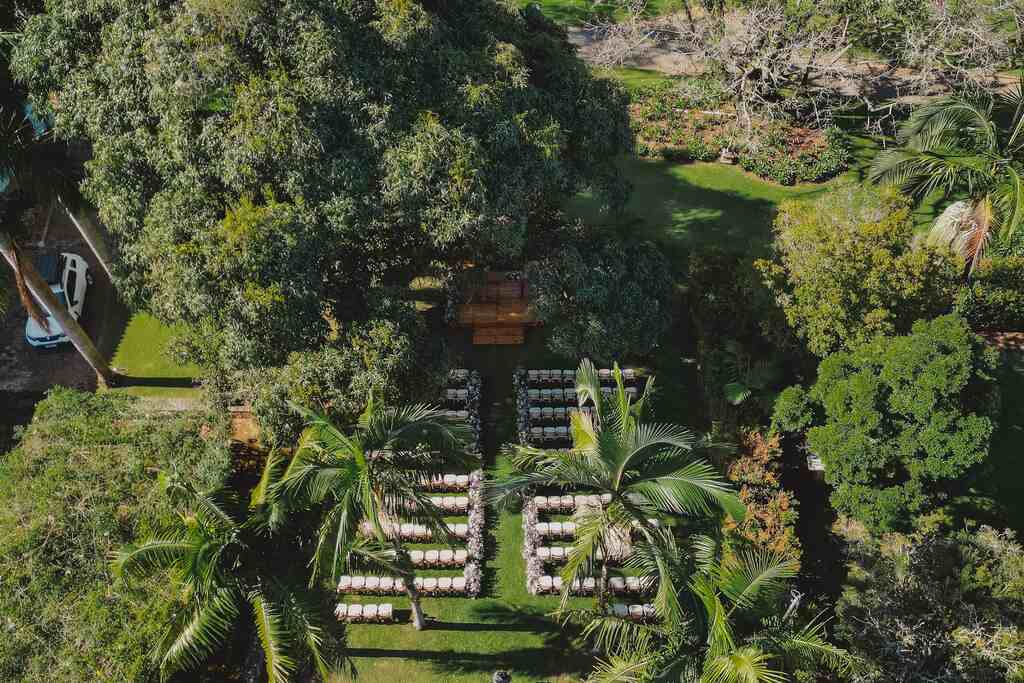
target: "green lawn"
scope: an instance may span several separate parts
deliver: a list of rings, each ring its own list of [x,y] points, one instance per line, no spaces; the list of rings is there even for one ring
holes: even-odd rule
[[[610,3],[593,2],[595,0],[518,0],[520,5],[524,7],[533,4],[539,5],[543,13],[549,18],[560,24],[567,26],[579,26],[591,21],[614,18],[619,19],[624,17],[623,13],[614,11]],[[647,4],[647,15],[656,16],[674,11],[681,8],[679,0],[649,0]]]
[[[117,390],[136,395],[169,398],[184,398],[194,396],[199,392],[192,386],[192,378],[198,375],[199,367],[192,365],[179,365],[173,361],[167,351],[167,346],[174,333],[172,329],[164,325],[147,313],[135,313],[125,329],[111,364],[126,377],[123,387]]]

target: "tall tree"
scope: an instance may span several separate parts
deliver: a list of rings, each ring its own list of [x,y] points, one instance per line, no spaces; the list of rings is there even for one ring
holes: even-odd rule
[[[34,104],[52,114],[59,135],[91,143],[93,152],[83,190],[116,240],[119,284],[130,300],[168,322],[185,323],[193,342],[186,349],[196,361],[242,368],[281,364],[290,352],[316,349],[347,323],[365,318],[367,291],[382,284],[404,284],[432,263],[501,262],[521,254],[530,220],[585,186],[621,196],[613,158],[631,145],[625,95],[609,81],[593,78],[563,33],[533,8],[519,10],[493,0],[456,0],[444,3],[401,0],[215,2],[145,0],[132,6],[101,0],[87,8],[74,0],[57,0],[27,21],[12,57],[13,72],[30,87]]]
[[[163,675],[199,668],[226,645],[233,636],[250,628],[262,649],[268,683],[284,683],[293,679],[309,663],[325,681],[332,667],[328,657],[322,603],[306,586],[305,567],[295,560],[303,555],[300,548],[292,542],[299,536],[270,533],[276,511],[262,494],[265,487],[258,487],[251,505],[239,504],[229,491],[199,492],[187,482],[170,481],[166,492],[182,510],[172,525],[154,536],[119,551],[113,564],[115,573],[126,578],[147,577],[167,570],[179,587],[186,607],[170,625],[154,654]],[[280,460],[270,457],[264,479],[271,479]]]
[[[797,671],[805,676],[828,671],[844,674],[851,670],[854,660],[846,651],[828,642],[824,621],[819,618],[806,619],[800,612],[800,594],[786,595],[786,589],[797,574],[797,562],[766,550],[748,550],[737,554],[723,553],[721,544],[708,537],[697,536],[679,557],[689,561],[676,562],[674,569],[687,579],[680,582],[680,602],[686,604],[692,619],[668,628],[636,625],[613,628],[607,622],[600,626],[610,645],[611,656],[600,662],[588,680],[592,683],[610,683],[624,681],[707,681],[711,683],[786,683]]]
[[[987,456],[999,399],[993,382],[998,355],[973,334],[965,321],[953,314],[917,323],[909,335],[878,339],[854,351],[833,353],[820,363],[815,384],[808,390],[795,386],[784,391],[776,402],[774,423],[784,431],[806,435],[807,447],[823,459],[827,481],[832,485],[831,504],[877,532],[909,527],[913,517],[927,512],[964,489],[966,479]]]
[[[424,629],[425,622],[411,564],[395,526],[400,520],[426,525],[437,542],[449,542],[452,537],[442,511],[434,505],[422,485],[449,464],[467,460],[463,450],[469,438],[468,424],[448,418],[444,412],[420,405],[392,408],[381,406],[371,399],[351,434],[347,435],[324,416],[295,406],[309,424],[281,481],[270,489],[270,497],[292,508],[308,508],[323,512],[313,564],[313,581],[327,575],[335,585],[341,572],[355,561],[370,561],[378,566],[387,566],[400,574],[412,606],[415,628]],[[377,545],[368,547],[359,537],[368,532]]]
[[[742,521],[745,509],[725,480],[708,462],[693,453],[699,441],[695,433],[675,425],[642,422],[654,380],[649,377],[643,394],[634,403],[625,391],[621,369],[614,367],[616,387],[610,396],[605,396],[596,370],[589,360],[582,361],[576,374],[576,390],[579,406],[592,405],[593,413],[574,412],[571,425],[573,448],[553,451],[524,446],[511,446],[509,452],[516,471],[495,483],[490,496],[499,504],[528,494],[538,486],[611,495],[611,500],[598,508],[577,511],[577,532],[562,574],[564,607],[574,584],[585,577],[598,576],[596,596],[600,612],[607,608],[606,584],[609,564],[618,554],[616,547],[623,535],[638,535],[632,546],[636,558],[647,560],[654,567],[658,585],[655,606],[660,617],[677,624],[683,617],[674,576],[670,570],[676,550],[671,523],[685,516],[703,518],[722,510]]]
[[[1014,91],[992,95],[984,91],[976,95],[949,97],[920,107],[900,129],[897,146],[880,152],[873,163],[871,177],[874,181],[895,184],[919,200],[935,191],[942,191],[946,197],[967,197],[969,208],[957,221],[938,221],[930,239],[951,246],[963,257],[973,271],[991,243],[1010,240],[1024,220],[1024,85],[1019,84]]]

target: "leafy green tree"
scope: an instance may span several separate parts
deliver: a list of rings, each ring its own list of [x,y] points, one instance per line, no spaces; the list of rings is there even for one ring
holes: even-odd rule
[[[262,439],[279,446],[294,443],[303,427],[303,418],[290,407],[289,401],[320,413],[340,424],[353,423],[365,405],[365,397],[372,394],[385,404],[394,405],[407,401],[434,401],[441,390],[447,369],[442,339],[431,333],[411,302],[400,300],[397,292],[384,292],[373,302],[369,320],[348,324],[340,333],[340,338],[319,349],[292,353],[283,367],[245,373],[240,379],[243,395],[248,398],[260,423]]]
[[[755,263],[798,337],[805,341],[809,350],[819,357],[866,342],[877,335],[906,333],[914,321],[949,312],[960,279],[960,267],[949,249],[926,245],[912,246],[913,227],[907,202],[893,192],[878,193],[862,187],[834,191],[813,202],[786,202],[775,221],[774,256]]]
[[[297,534],[271,534],[274,510],[264,494],[267,484],[257,487],[250,504],[240,504],[230,491],[199,492],[190,483],[168,478],[165,491],[180,511],[177,517],[152,537],[119,550],[113,563],[114,574],[127,579],[170,574],[186,605],[174,617],[153,654],[163,676],[200,668],[239,633],[254,632],[264,656],[264,664],[268,683],[280,683],[295,679],[298,673],[311,663],[324,681],[332,668],[327,650],[323,602],[307,588],[304,563],[295,561],[303,555]],[[264,479],[272,479],[279,470],[280,459],[272,455],[267,461]]]
[[[960,220],[952,224],[937,223],[931,239],[952,246],[966,261],[972,270],[976,267],[990,242],[1010,239],[1024,220],[1024,154],[1020,151],[1024,143],[1024,89],[1020,86],[1013,92],[950,97],[919,107],[899,130],[898,146],[880,152],[873,163],[871,177],[874,181],[895,184],[918,200],[939,189],[948,197],[968,196],[971,208]]]
[[[847,544],[851,567],[850,578],[837,605],[837,632],[863,664],[859,679],[869,683],[908,683],[925,680],[955,683],[998,683],[1024,680],[1024,550],[1012,531],[983,527],[951,535],[927,531],[908,538],[864,536]]]
[[[570,358],[589,357],[602,362],[644,355],[656,347],[660,336],[670,328],[672,322],[673,278],[667,261],[654,244],[618,240],[595,234],[582,233],[568,237],[571,243],[561,245],[553,254],[530,265],[528,269],[532,303],[549,331],[548,346],[555,354]]]
[[[975,330],[1014,331],[1024,329],[1024,256],[993,256],[983,260],[973,273],[970,282],[960,289],[956,298],[956,312],[970,322]]]
[[[593,417],[581,411],[573,414],[571,426],[573,445],[569,450],[547,450],[524,446],[511,446],[508,451],[516,471],[495,483],[490,497],[499,504],[527,494],[537,487],[552,487],[610,495],[612,500],[595,509],[577,510],[577,532],[562,574],[564,585],[562,600],[564,608],[574,581],[600,574],[596,596],[599,613],[607,609],[606,583],[609,562],[620,553],[621,537],[634,532],[639,537],[632,544],[634,556],[659,580],[654,604],[660,616],[675,624],[684,618],[671,566],[676,550],[671,523],[686,516],[705,518],[721,510],[742,521],[746,510],[726,481],[708,462],[692,453],[699,442],[697,435],[677,425],[642,423],[654,380],[649,377],[643,394],[634,403],[625,392],[621,371],[615,366],[616,388],[609,397],[603,394],[597,371],[589,360],[582,361],[576,375],[576,389],[579,405],[593,404]]]
[[[95,394],[56,388],[36,405],[34,417],[10,452],[3,455],[0,478],[0,604],[6,631],[0,642],[0,679],[7,681],[50,681],[54,683],[79,683],[90,680],[152,682],[159,673],[149,654],[162,638],[163,628],[178,607],[178,596],[162,574],[127,584],[113,579],[109,556],[124,545],[156,532],[176,516],[173,507],[156,482],[154,470],[172,471],[206,489],[223,485],[231,469],[226,415],[202,411],[153,414],[128,396],[109,392]]]
[[[293,510],[308,508],[323,513],[312,565],[314,581],[327,574],[335,585],[341,572],[357,560],[391,568],[402,577],[412,606],[415,628],[424,629],[425,622],[412,567],[399,535],[390,526],[400,520],[428,526],[435,541],[450,542],[452,537],[441,510],[435,506],[421,485],[433,475],[443,473],[445,465],[466,460],[462,450],[470,437],[467,423],[446,417],[444,412],[420,404],[389,409],[371,399],[351,434],[346,434],[324,416],[295,406],[309,423],[280,482],[268,488],[268,495]],[[375,545],[367,545],[360,537],[364,521]]]
[[[367,319],[369,293],[381,285],[404,285],[432,264],[488,263],[519,258],[531,220],[586,186],[616,197],[622,186],[612,160],[631,145],[625,95],[610,80],[593,78],[563,33],[536,11],[489,0],[459,0],[441,3],[395,0],[320,1],[150,0],[131,6],[100,0],[87,6],[73,0],[56,0],[26,22],[12,56],[13,73],[29,86],[35,106],[53,115],[59,136],[88,142],[93,147],[83,190],[118,243],[118,285],[134,305],[152,310],[165,323],[184,323],[193,341],[183,347],[193,359],[237,369],[283,363],[290,352],[316,349],[331,337],[333,324]]]
[[[689,606],[693,618],[668,630],[655,626],[632,626],[624,630],[610,657],[600,662],[588,681],[592,683],[610,683],[622,681],[706,681],[716,683],[783,683],[792,679],[789,674],[850,673],[855,662],[848,652],[828,642],[825,624],[820,618],[805,619],[799,610],[800,597],[793,595],[787,603],[783,601],[789,583],[797,574],[797,562],[765,550],[723,555],[720,545],[708,537],[695,537],[691,546],[692,567],[680,566],[677,570],[689,576],[679,600]]]
[[[942,503],[987,456],[998,401],[992,380],[997,364],[997,353],[985,346],[960,317],[949,315],[930,321],[918,321],[909,335],[878,339],[854,351],[833,353],[820,363],[816,382],[809,390],[791,386],[777,400],[774,422],[788,433],[806,431],[807,447],[825,463],[825,476],[833,488],[831,500],[835,508],[879,532],[908,526],[912,518]]]

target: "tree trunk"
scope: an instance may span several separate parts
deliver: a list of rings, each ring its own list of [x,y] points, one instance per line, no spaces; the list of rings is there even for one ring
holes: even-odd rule
[[[64,202],[60,200],[63,208],[86,242],[111,281],[113,281],[112,268],[112,257],[103,238],[95,224],[87,216],[76,217]]]
[[[14,271],[20,273],[30,292],[58,323],[80,354],[93,369],[104,383],[113,384],[117,377],[86,333],[65,307],[61,306],[49,286],[40,276],[32,263],[25,259],[19,259],[15,250],[13,241],[8,233],[0,230],[0,251]]]
[[[425,619],[420,601],[420,594],[414,583],[415,575],[411,568],[411,564],[405,550],[402,546],[399,538],[395,536],[393,542],[398,568],[402,575],[403,582],[410,601],[414,625],[417,630],[422,630],[426,628]]]

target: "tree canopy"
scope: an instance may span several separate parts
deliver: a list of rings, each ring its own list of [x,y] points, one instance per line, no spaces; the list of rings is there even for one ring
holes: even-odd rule
[[[912,517],[949,498],[959,481],[987,457],[997,400],[992,381],[997,364],[997,353],[987,348],[960,317],[950,315],[915,324],[911,335],[878,339],[852,352],[837,352],[820,363],[817,380],[809,391],[797,386],[785,390],[776,403],[775,423],[790,433],[806,429],[807,447],[825,463],[827,480],[833,486],[832,503],[838,511],[849,515],[875,530],[883,531],[908,527]]]
[[[123,2],[54,0],[44,13],[28,18],[12,59],[13,72],[29,86],[35,105],[53,114],[59,135],[92,143],[83,189],[114,236],[120,253],[119,284],[129,298],[167,322],[184,322],[193,330],[192,359],[236,367],[282,363],[289,352],[315,347],[333,333],[332,326],[365,317],[366,292],[379,284],[402,284],[429,264],[514,258],[523,249],[531,216],[588,185],[621,197],[614,157],[631,145],[625,97],[612,82],[591,77],[563,33],[534,9],[517,10],[494,1],[413,2],[406,0],[196,0]]]
[[[877,193],[869,189],[854,188],[832,192],[813,203],[792,201],[783,204],[775,223],[774,258],[756,263],[796,335],[805,341],[809,350],[819,357],[866,342],[877,335],[909,332],[912,322],[950,311],[962,269],[950,250],[925,244],[912,245],[913,227],[907,202],[891,191]]]

